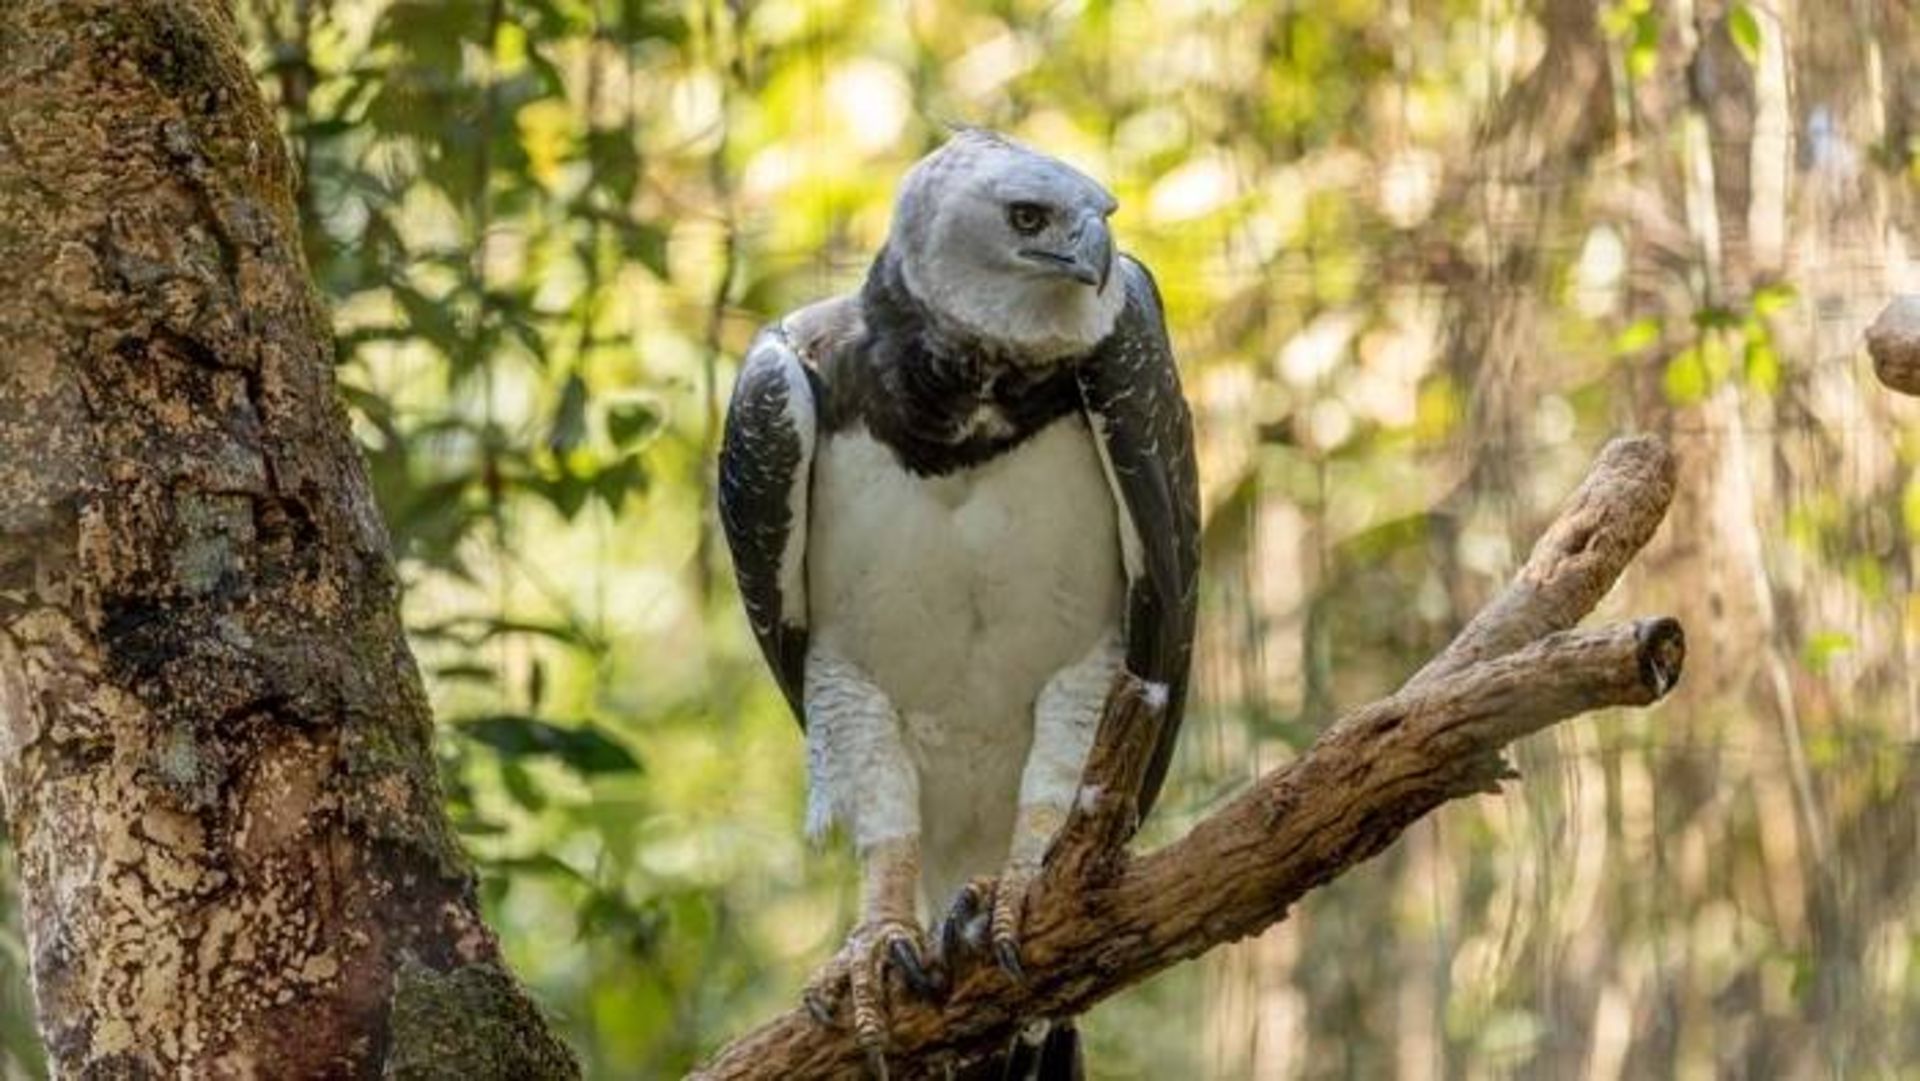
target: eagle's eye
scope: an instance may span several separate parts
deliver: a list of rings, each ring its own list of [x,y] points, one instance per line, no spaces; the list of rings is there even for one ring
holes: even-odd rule
[[[1021,201],[1011,203],[1007,210],[1009,224],[1017,233],[1030,236],[1039,232],[1047,225],[1048,211],[1046,207],[1037,203]]]

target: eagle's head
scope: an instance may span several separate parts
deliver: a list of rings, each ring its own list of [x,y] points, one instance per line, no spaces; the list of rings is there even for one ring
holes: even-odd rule
[[[1014,355],[1045,361],[1086,352],[1110,332],[1126,298],[1108,221],[1118,202],[1100,184],[1067,164],[994,133],[965,128],[914,166],[901,184],[887,249],[898,260],[907,291],[928,311],[967,334],[1009,349]]]

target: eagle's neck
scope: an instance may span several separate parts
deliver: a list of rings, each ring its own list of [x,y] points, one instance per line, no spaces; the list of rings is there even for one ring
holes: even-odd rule
[[[1013,447],[1080,406],[1076,374],[1082,356],[1036,359],[1009,345],[981,338],[932,312],[909,292],[895,260],[884,251],[875,261],[861,295],[866,335],[854,350],[844,379],[835,379],[835,423],[860,421],[916,474],[941,475],[984,462]]]

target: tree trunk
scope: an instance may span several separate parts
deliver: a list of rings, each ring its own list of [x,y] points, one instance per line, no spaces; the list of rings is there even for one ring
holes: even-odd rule
[[[57,1071],[83,1077],[572,1077],[578,1069],[500,961],[495,940],[479,918],[469,870],[440,804],[427,702],[400,626],[389,545],[333,387],[329,331],[300,254],[288,158],[238,49],[231,14],[218,0],[8,0],[0,6],[0,560],[0,791],[18,861],[40,1024]]]

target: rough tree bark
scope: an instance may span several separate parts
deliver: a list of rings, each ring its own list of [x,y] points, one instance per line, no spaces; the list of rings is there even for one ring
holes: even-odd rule
[[[237,47],[230,13],[218,0],[8,0],[0,6],[0,572],[0,792],[18,861],[40,1024],[57,1071],[71,1077],[571,1077],[578,1069],[501,962],[442,807],[430,749],[431,717],[399,623],[389,546],[333,388],[330,337],[301,258],[287,156]]]
[[[1611,443],[1511,584],[1394,695],[1343,716],[1301,757],[1266,774],[1247,791],[1167,847],[1137,857],[1116,844],[1132,823],[1131,780],[1145,765],[1139,726],[1157,722],[1136,687],[1118,687],[1102,721],[1081,796],[1028,902],[1025,982],[1013,983],[991,964],[958,975],[950,999],[935,1006],[895,993],[892,1062],[896,1076],[929,1077],[1001,1047],[1025,1018],[1075,1014],[1134,982],[1223,943],[1255,934],[1282,919],[1302,895],[1390,845],[1408,825],[1448,800],[1492,790],[1512,775],[1499,753],[1515,739],[1591,709],[1656,702],[1677,680],[1685,647],[1679,624],[1665,617],[1573,631],[1652,535],[1673,496],[1674,462],[1659,440],[1643,437]],[[723,1048],[698,1076],[716,1079],[825,1077],[857,1074],[864,1061],[849,1032],[819,1025],[796,1009]]]

